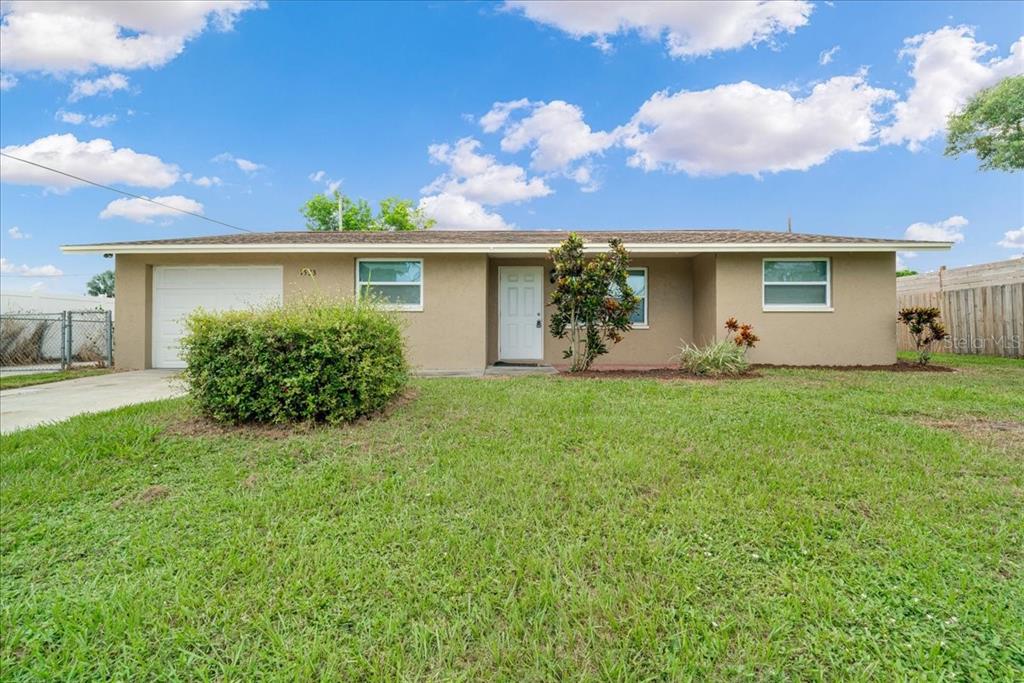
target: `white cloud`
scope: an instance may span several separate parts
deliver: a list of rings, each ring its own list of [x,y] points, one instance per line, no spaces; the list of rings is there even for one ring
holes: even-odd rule
[[[594,169],[588,164],[584,163],[566,172],[566,176],[580,185],[581,192],[589,193],[597,191],[601,185],[598,179],[594,177]]]
[[[0,73],[0,91],[5,91],[10,89],[16,86],[19,80],[14,76],[9,74],[4,73]]]
[[[113,114],[107,114],[96,116],[88,116],[84,114],[62,110],[58,110],[55,116],[59,121],[75,125],[86,123],[94,127],[105,127],[117,121],[117,116]]]
[[[440,194],[457,195],[481,204],[494,205],[527,200],[548,195],[553,191],[539,178],[527,178],[526,172],[521,166],[498,163],[493,155],[483,155],[476,153],[481,143],[477,140],[469,137],[458,140],[454,145],[444,144],[431,145],[428,149],[432,162],[447,165],[450,169],[421,191],[426,194]]]
[[[0,273],[12,275],[16,275],[34,277],[57,277],[63,275],[63,271],[51,264],[33,267],[24,264],[18,265],[10,262],[5,258],[0,257]]]
[[[58,110],[55,115],[55,118],[62,122],[74,125],[79,125],[85,122],[87,117],[83,114],[74,112],[70,112],[62,110]]]
[[[222,185],[222,179],[216,176],[195,176],[191,173],[185,173],[181,176],[187,183],[206,188]]]
[[[151,197],[151,199],[167,206],[159,206],[139,198],[122,198],[111,201],[98,216],[104,219],[118,217],[141,223],[152,223],[155,218],[162,217],[178,217],[182,215],[177,209],[199,214],[203,213],[203,205],[197,201],[180,195]]]
[[[334,180],[327,176],[326,171],[320,170],[308,175],[309,180],[315,183],[323,182],[326,187],[327,194],[332,194],[339,189],[342,183],[342,180]]]
[[[253,162],[243,158],[236,158],[234,161],[239,168],[244,172],[251,173],[264,168],[264,165]]]
[[[616,137],[614,133],[594,131],[584,122],[583,112],[578,106],[559,100],[548,102],[530,102],[525,99],[512,102],[500,102],[495,104],[490,111],[480,119],[485,131],[492,129],[497,121],[501,121],[500,127],[505,130],[500,144],[503,151],[515,153],[527,148],[531,149],[531,169],[543,172],[560,172],[578,182],[590,192],[598,188],[588,167],[569,168],[576,162],[604,151],[615,143]],[[511,121],[511,113],[516,109],[529,109],[529,113],[517,121]]]
[[[965,237],[962,230],[970,223],[964,216],[956,215],[935,223],[916,222],[906,228],[904,236],[909,240],[941,241],[959,243],[964,241]]]
[[[28,233],[23,232],[18,226],[12,226],[7,232],[11,239],[18,240],[22,240],[31,239],[32,235]]]
[[[1010,249],[1024,249],[1024,227],[1019,228],[1021,229],[1006,231],[1002,240],[998,242],[999,246]]]
[[[424,197],[420,200],[418,208],[422,210],[427,216],[437,221],[436,229],[453,230],[495,230],[510,229],[515,226],[506,223],[500,215],[488,211],[479,203],[468,199],[460,195],[445,193],[441,193],[436,195]]]
[[[213,162],[234,163],[242,172],[251,173],[264,169],[265,165],[254,162],[243,158],[237,157],[227,151],[212,158]]]
[[[485,205],[496,205],[527,200],[548,195],[553,191],[539,178],[529,178],[521,166],[498,163],[493,155],[478,154],[479,141],[469,137],[458,140],[455,144],[435,144],[428,148],[432,162],[447,165],[449,170],[420,191],[428,195],[420,199],[419,206],[426,215],[436,220],[438,228],[454,230],[499,230],[514,228],[498,214],[486,210]]]
[[[130,148],[115,148],[110,140],[99,138],[88,141],[80,141],[72,134],[54,134],[36,140],[26,145],[11,145],[1,149],[5,154],[42,164],[104,184],[119,183],[135,186],[163,188],[174,184],[179,178],[179,168],[175,165],[166,163],[156,156],[136,152]],[[0,178],[3,182],[26,185],[37,185],[61,190],[80,185],[79,181],[15,160],[0,156]]]
[[[90,80],[76,80],[68,97],[68,102],[75,102],[86,97],[96,96],[100,94],[109,95],[116,91],[129,88],[129,78],[121,73],[111,73],[106,76]]]
[[[266,3],[249,0],[201,0],[190,2],[107,2],[103,1],[49,2],[16,0],[4,3],[3,21],[0,27],[0,59],[5,69],[18,72],[35,71],[50,73],[84,73],[98,67],[125,70],[159,67],[172,60],[183,51],[187,42],[197,37],[211,26],[218,31],[230,31],[240,14],[250,9],[264,7]]]
[[[479,119],[479,123],[484,132],[489,133],[496,132],[504,126],[508,118],[513,111],[530,106],[530,101],[524,97],[518,100],[505,102],[495,102],[490,111]]]
[[[870,142],[877,134],[878,113],[875,108],[896,96],[892,91],[871,87],[866,82],[866,72],[853,75],[835,77],[814,86],[810,94],[801,99],[783,90],[768,89],[746,81],[699,91],[659,92],[646,101],[621,132],[624,146],[634,151],[628,164],[646,170],[663,169],[697,175],[749,174],[757,177],[760,173],[808,169],[825,161],[837,151],[866,151]]]
[[[836,45],[829,49],[822,51],[819,55],[819,65],[827,65],[832,62],[835,56],[840,50],[840,46]]]
[[[105,127],[117,121],[117,116],[113,114],[103,114],[105,115],[94,116],[90,117],[88,121],[90,126],[97,127]]]
[[[790,33],[807,24],[814,5],[802,0],[771,2],[673,2],[580,0],[573,2],[507,0],[505,7],[512,10],[521,10],[525,16],[536,22],[558,28],[576,38],[593,38],[595,46],[606,52],[612,49],[610,37],[633,32],[648,40],[664,40],[669,54],[674,57],[704,56],[718,50],[730,50],[772,41],[777,34]]]
[[[904,259],[912,259],[917,257],[917,252],[897,252],[896,257],[896,270],[902,270],[910,268]]]
[[[948,115],[964,104],[974,94],[1008,76],[1024,73],[1024,36],[1011,46],[1010,55],[1003,59],[984,59],[995,47],[975,40],[973,29],[965,26],[953,27],[946,26],[934,32],[917,35],[905,40],[899,56],[913,59],[911,73],[914,83],[906,99],[893,107],[894,122],[880,133],[882,142],[889,144],[906,144],[913,151],[919,150],[923,142],[944,129]]]

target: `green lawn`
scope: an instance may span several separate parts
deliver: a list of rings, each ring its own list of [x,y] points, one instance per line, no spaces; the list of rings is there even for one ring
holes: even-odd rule
[[[383,420],[295,434],[190,434],[190,409],[180,400],[133,407],[3,437],[0,476],[0,660],[3,680],[79,679],[490,680],[842,679],[1022,680],[1024,670],[1024,362],[942,357],[960,371],[948,374],[767,370],[761,378],[737,381],[575,380],[547,377],[418,380],[416,398]]]
[[[112,370],[105,368],[84,368],[78,369],[50,372],[5,375],[0,378],[0,390],[11,389],[72,379],[109,373]]]

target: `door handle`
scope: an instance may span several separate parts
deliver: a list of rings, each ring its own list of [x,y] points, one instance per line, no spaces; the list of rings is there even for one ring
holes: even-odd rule
[[[542,322],[539,318],[536,322],[536,328],[540,329],[541,327],[542,329]]]

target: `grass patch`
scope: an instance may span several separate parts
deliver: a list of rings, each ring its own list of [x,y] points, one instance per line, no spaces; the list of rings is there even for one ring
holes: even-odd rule
[[[0,390],[18,388],[79,378],[105,374],[112,372],[110,368],[82,368],[52,372],[17,374],[11,374],[0,376]]]
[[[449,378],[416,380],[417,397],[382,419],[279,436],[252,432],[182,432],[191,408],[182,399],[137,406],[4,436],[0,467],[0,667],[6,680],[79,679],[493,680],[582,679],[1021,679],[1024,663],[1024,458],[989,430],[946,429],[944,422],[1017,424],[1024,413],[1024,362],[935,359],[958,368],[954,374],[765,369],[762,377],[730,383],[643,380],[571,381],[536,376],[494,381]]]

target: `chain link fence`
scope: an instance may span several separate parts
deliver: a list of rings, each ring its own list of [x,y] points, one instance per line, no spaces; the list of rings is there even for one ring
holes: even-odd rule
[[[113,323],[110,311],[88,310],[53,313],[11,313],[0,315],[0,368],[4,373],[49,371],[82,367],[110,367],[113,363]]]

